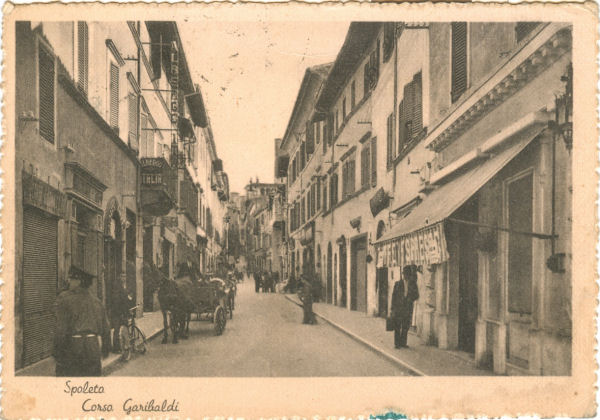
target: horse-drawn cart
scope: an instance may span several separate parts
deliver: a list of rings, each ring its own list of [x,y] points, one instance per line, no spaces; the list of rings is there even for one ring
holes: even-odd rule
[[[193,285],[192,290],[193,309],[192,312],[196,313],[198,319],[211,320],[214,324],[214,330],[216,335],[221,335],[225,328],[227,320],[226,316],[226,312],[228,308],[227,293],[218,282],[210,281],[206,282],[199,282]]]

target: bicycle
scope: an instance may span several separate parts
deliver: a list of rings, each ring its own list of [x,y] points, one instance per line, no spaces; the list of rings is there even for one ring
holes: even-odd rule
[[[141,305],[137,305],[134,307],[129,309],[128,326],[123,325],[120,332],[121,336],[122,355],[120,360],[125,361],[130,360],[132,352],[138,353],[143,355],[147,352],[146,336],[135,323],[135,319],[136,309]]]

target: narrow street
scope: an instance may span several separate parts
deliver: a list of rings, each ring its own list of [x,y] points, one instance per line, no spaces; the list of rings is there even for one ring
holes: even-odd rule
[[[239,285],[233,321],[229,319],[223,336],[214,336],[211,322],[192,320],[190,327],[190,338],[175,345],[171,343],[163,345],[160,336],[150,341],[148,354],[137,356],[126,364],[119,364],[110,376],[181,376],[190,377],[225,376],[229,377],[284,376],[294,377],[307,376],[382,376],[409,375],[406,371],[348,337],[323,321],[316,325],[302,325],[302,309],[286,299],[280,294],[255,294],[253,283],[247,279]]]

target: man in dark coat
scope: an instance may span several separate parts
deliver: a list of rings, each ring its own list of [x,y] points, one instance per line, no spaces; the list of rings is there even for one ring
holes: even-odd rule
[[[301,295],[303,304],[303,324],[317,324],[316,319],[312,310],[313,298],[313,286],[312,282],[308,279],[306,275],[300,275],[300,282],[302,287],[301,291]]]
[[[53,355],[56,361],[56,376],[101,376],[101,350],[99,342],[101,337],[104,345],[110,334],[108,322],[105,310],[100,300],[91,294],[89,288],[93,282],[93,276],[73,266],[69,274],[69,290],[62,292],[57,298],[55,303],[56,321]],[[103,345],[103,352],[106,357],[107,346]]]
[[[412,265],[403,267],[403,272],[402,279],[396,282],[393,289],[391,310],[394,324],[394,342],[396,348],[407,348],[407,337],[408,331],[411,325],[413,310],[413,302],[419,298],[417,282],[416,266]]]

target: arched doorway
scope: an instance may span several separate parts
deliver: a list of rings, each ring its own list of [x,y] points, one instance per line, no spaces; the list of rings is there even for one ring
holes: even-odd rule
[[[318,244],[315,256],[316,261],[315,265],[315,269],[316,277],[318,280],[320,293],[319,294],[319,299],[323,298],[322,297],[322,292],[325,288],[324,285],[324,281],[322,267],[321,251],[320,244]]]
[[[327,303],[332,303],[333,298],[332,275],[332,247],[331,243],[328,244],[326,261],[327,265],[326,270],[326,295]]]
[[[389,288],[388,281],[388,271],[386,267],[376,268],[376,290],[378,298],[378,316],[383,317],[387,317],[388,309],[388,292]],[[379,221],[377,226],[376,239],[381,238],[385,232],[386,227],[384,221]]]

